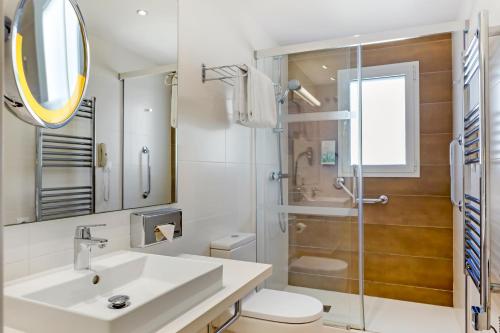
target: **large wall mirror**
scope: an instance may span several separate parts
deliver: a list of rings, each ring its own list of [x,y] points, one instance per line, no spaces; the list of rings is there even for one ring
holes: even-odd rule
[[[28,56],[23,57],[30,89],[35,92],[44,91],[61,77],[72,77],[88,69],[88,74],[83,95],[75,113],[63,126],[34,126],[21,120],[5,105],[3,112],[3,181],[4,201],[3,220],[6,225],[43,221],[82,215],[166,204],[176,202],[177,166],[176,136],[177,118],[177,20],[177,0],[152,0],[146,1],[122,0],[24,0],[20,3],[32,3],[31,8],[41,8],[38,15],[26,10],[20,14],[29,16],[33,26],[25,28],[23,48],[39,60],[31,63]],[[76,41],[88,39],[89,64],[86,68],[84,59],[75,56],[78,52],[71,52],[71,38],[48,33],[57,20],[43,21],[44,13],[52,8],[63,9],[50,13],[62,20],[72,21],[67,17],[71,8],[79,9],[86,33],[72,39]],[[61,70],[35,69],[41,56],[52,50],[65,55],[64,61],[75,69],[61,74]],[[5,0],[6,24],[8,28],[14,23],[19,0]],[[55,101],[58,94],[71,100],[70,85],[66,84],[51,95]],[[6,76],[6,94],[19,84],[15,76]],[[6,50],[5,71],[13,71],[12,55]],[[51,43],[42,42],[52,38]],[[32,79],[30,73],[36,73]]]

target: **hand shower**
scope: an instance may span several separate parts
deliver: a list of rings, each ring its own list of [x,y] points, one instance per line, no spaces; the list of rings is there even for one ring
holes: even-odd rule
[[[297,185],[297,178],[298,164],[300,160],[302,157],[306,157],[309,166],[313,166],[313,149],[312,147],[308,147],[305,151],[301,152],[297,157],[294,164],[294,176],[293,174],[294,185]]]
[[[313,162],[313,151],[312,147],[308,147],[305,151],[299,154],[297,158],[297,162],[302,156],[305,156],[307,159],[309,166],[312,166]]]
[[[283,182],[284,175],[283,172],[282,159],[281,134],[283,133],[282,118],[282,106],[291,90],[298,93],[297,94],[307,102],[313,106],[321,106],[321,103],[304,88],[303,88],[298,80],[289,80],[287,90],[277,99],[278,107],[278,124],[275,130],[277,134],[278,156],[279,171],[277,174],[277,179],[280,183],[280,190],[279,203],[282,207],[284,205]],[[282,213],[279,212],[278,219],[280,230],[285,234],[287,230],[287,223],[286,219],[282,218]],[[307,158],[309,165],[312,165],[313,159],[313,150],[309,147],[305,154]],[[296,177],[295,182],[296,184]]]

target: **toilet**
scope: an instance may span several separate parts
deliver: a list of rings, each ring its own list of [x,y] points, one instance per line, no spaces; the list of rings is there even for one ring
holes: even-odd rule
[[[323,307],[322,303],[313,297],[300,294],[268,289],[262,289],[247,296],[242,302],[242,313],[239,319],[233,325],[229,327],[228,332],[239,333],[263,333],[267,332],[280,333],[319,333],[323,325],[322,321]],[[211,256],[222,258],[256,262],[256,235],[249,233],[236,233],[211,243]]]

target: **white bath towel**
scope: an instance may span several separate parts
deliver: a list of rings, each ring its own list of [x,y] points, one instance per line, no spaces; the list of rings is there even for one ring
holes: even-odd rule
[[[170,84],[171,86],[171,111],[170,109],[171,115],[171,127],[173,128],[177,128],[177,114],[178,108],[177,104],[178,94],[178,80],[177,75],[176,73],[172,75]]]
[[[276,101],[273,83],[269,77],[255,68],[248,65],[247,76],[243,78],[237,78],[235,83],[233,106],[238,122],[244,126],[255,128],[275,128],[277,125],[277,118]]]
[[[243,123],[248,121],[247,110],[247,82],[246,77],[244,71],[238,68],[237,70],[233,92],[233,114],[235,118],[238,123]]]

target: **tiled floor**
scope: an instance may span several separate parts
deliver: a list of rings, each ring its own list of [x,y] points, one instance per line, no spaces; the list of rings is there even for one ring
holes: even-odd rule
[[[366,330],[375,333],[449,333],[461,332],[455,316],[453,308],[374,297],[365,296],[365,308]],[[325,314],[324,319],[326,323],[358,323],[360,316],[360,307],[359,296],[350,294],[306,288],[290,286],[286,290],[292,292],[296,292],[312,296],[320,300],[323,304],[332,306],[331,312]]]

